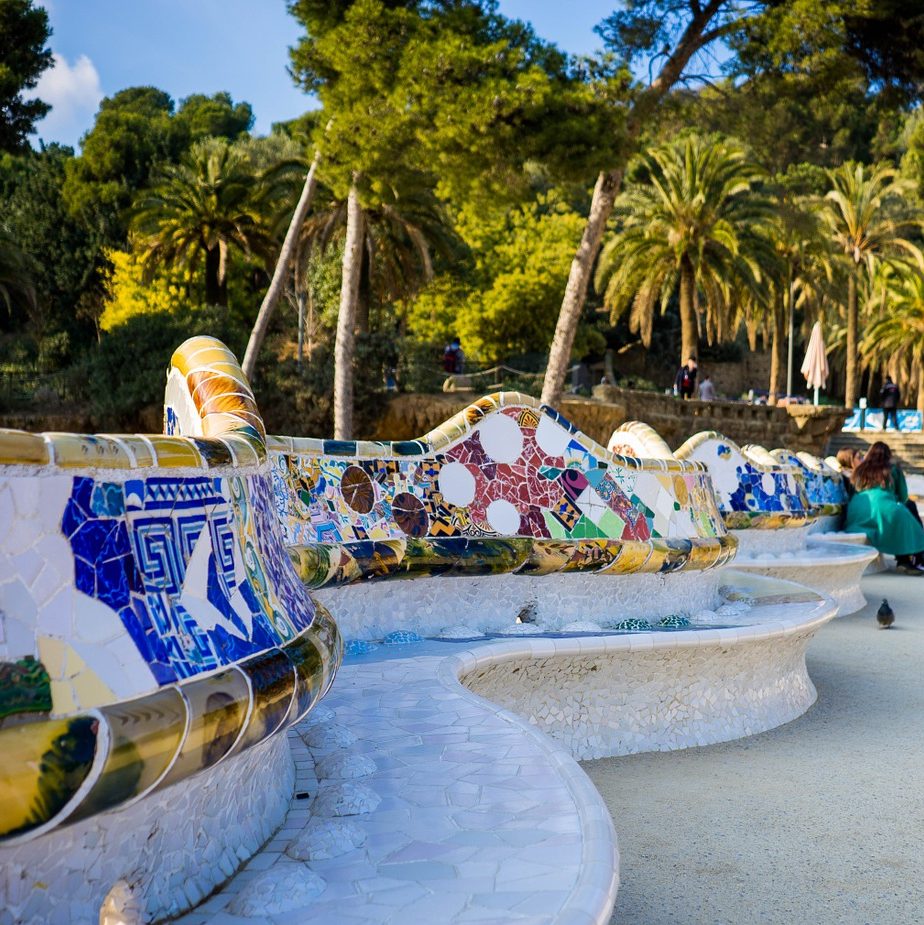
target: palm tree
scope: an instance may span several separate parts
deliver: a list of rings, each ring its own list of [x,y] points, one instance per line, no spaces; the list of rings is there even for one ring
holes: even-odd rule
[[[4,229],[0,229],[0,300],[11,317],[15,309],[22,308],[32,317],[38,306],[37,296],[29,264],[29,259]]]
[[[376,190],[372,205],[362,206],[358,187],[364,178],[356,176],[346,203],[327,192],[319,191],[317,208],[302,224],[300,257],[306,261],[314,253],[323,253],[345,235],[341,296],[335,347],[334,429],[336,439],[349,439],[353,431],[352,366],[355,333],[368,333],[370,301],[373,297],[381,303],[409,298],[433,277],[433,252],[451,254],[458,244],[444,211],[424,178],[411,176],[403,178],[402,186]]]
[[[883,260],[901,253],[911,254],[920,262],[922,258],[919,249],[902,235],[921,225],[919,218],[904,211],[903,194],[911,188],[909,182],[899,178],[895,169],[882,164],[869,167],[854,163],[848,163],[828,173],[833,188],[826,195],[826,208],[822,213],[834,241],[848,266],[846,309],[846,374],[845,405],[852,409],[856,401],[858,378],[858,289],[867,287],[879,263]]]
[[[267,254],[270,238],[261,214],[259,179],[242,149],[221,138],[209,138],[195,144],[180,164],[166,167],[156,185],[144,195],[134,212],[132,226],[141,246],[146,271],[152,273],[158,265],[195,267],[202,256],[205,261],[205,299],[210,304],[227,305],[227,280],[229,249],[236,248],[247,256]]]
[[[880,315],[867,326],[860,345],[860,355],[868,365],[880,367],[892,374],[904,392],[913,386],[917,393],[917,408],[924,413],[924,273],[917,267],[904,266],[896,269],[887,268],[879,274],[874,288],[878,290],[871,300],[871,309],[881,309]]]
[[[745,292],[756,290],[761,279],[760,262],[771,260],[771,244],[766,233],[772,212],[769,199],[754,188],[762,173],[748,160],[743,149],[731,142],[716,142],[692,136],[649,151],[641,160],[643,179],[627,188],[614,207],[622,225],[603,250],[595,279],[598,290],[605,287],[604,299],[615,321],[630,306],[630,325],[649,346],[655,309],[659,304],[662,313],[679,287],[682,338],[681,359],[696,355],[699,333],[721,341],[735,334]],[[705,312],[700,311],[701,296],[705,303]]]
[[[781,189],[777,195],[771,235],[774,259],[761,265],[767,286],[749,295],[746,316],[753,350],[756,331],[762,330],[766,341],[770,342],[771,360],[768,403],[774,404],[783,393],[782,371],[787,368],[786,395],[792,391],[790,364],[784,362],[784,346],[789,338],[791,351],[792,327],[796,310],[801,310],[815,317],[821,314],[833,273],[830,242],[818,214],[818,203],[812,197],[793,195]]]
[[[253,380],[256,367],[256,359],[263,342],[276,306],[282,293],[292,265],[296,258],[300,231],[311,206],[317,184],[316,176],[320,158],[320,150],[316,149],[285,235],[275,266],[270,284],[262,302],[248,342],[242,366],[242,370],[249,380]],[[301,361],[301,326],[299,332],[299,364]]]

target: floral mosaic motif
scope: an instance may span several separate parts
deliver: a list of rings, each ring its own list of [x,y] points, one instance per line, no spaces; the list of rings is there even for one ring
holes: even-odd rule
[[[183,478],[157,476],[118,483],[75,477],[61,527],[73,550],[76,588],[113,608],[161,685],[223,666],[290,640],[311,623],[313,612],[278,544],[269,540],[274,526],[264,478],[258,476],[204,477]]]
[[[802,469],[778,461],[765,452],[766,461],[756,459],[749,452],[722,435],[712,432],[705,432],[696,435],[678,448],[675,455],[678,459],[699,462],[706,466],[711,476],[719,507],[729,527],[761,526],[772,527],[804,523],[815,515],[807,495]]]
[[[276,509],[288,544],[298,550],[301,577],[310,586],[389,575],[410,555],[427,560],[428,574],[433,574],[434,557],[443,559],[442,571],[459,567],[464,559],[471,568],[485,568],[493,544],[504,544],[504,555],[494,559],[495,571],[520,569],[532,550],[508,558],[505,544],[520,539],[568,545],[556,568],[575,567],[575,558],[590,558],[585,569],[599,570],[615,562],[627,543],[682,551],[664,567],[679,567],[687,561],[694,545],[712,547],[714,556],[700,555],[699,567],[708,567],[727,557],[725,529],[715,504],[708,475],[701,468],[614,456],[546,406],[532,405],[523,396],[502,394],[482,400],[423,439],[393,445],[269,438]],[[533,559],[549,559],[547,546],[532,548]]]

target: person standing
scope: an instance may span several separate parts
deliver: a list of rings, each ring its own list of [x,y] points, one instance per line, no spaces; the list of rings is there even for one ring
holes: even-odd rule
[[[700,401],[714,401],[716,397],[715,388],[713,383],[709,374],[704,373],[703,379],[698,388],[698,393]]]
[[[462,370],[463,358],[460,341],[458,337],[453,337],[450,343],[444,348],[443,357],[443,368],[445,372],[452,374],[460,373]]]
[[[675,384],[674,382],[675,393],[684,399],[689,399],[693,397],[695,390],[697,371],[697,366],[695,358],[689,357],[686,363],[680,367],[675,377]]]
[[[880,402],[884,412],[883,430],[887,430],[889,421],[891,416],[895,430],[899,431],[898,417],[897,412],[900,400],[900,392],[897,386],[888,375],[880,392]]]

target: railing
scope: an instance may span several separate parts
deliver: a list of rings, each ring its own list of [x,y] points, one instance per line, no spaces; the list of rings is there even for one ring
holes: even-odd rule
[[[67,372],[44,373],[0,370],[0,403],[11,405],[26,403],[37,400],[46,401],[66,401],[74,397],[74,387]]]
[[[880,408],[867,408],[857,407],[851,414],[845,422],[842,429],[845,432],[883,431],[885,412]],[[898,433],[921,433],[924,428],[924,416],[919,410],[897,410]],[[895,432],[893,423],[892,432]]]

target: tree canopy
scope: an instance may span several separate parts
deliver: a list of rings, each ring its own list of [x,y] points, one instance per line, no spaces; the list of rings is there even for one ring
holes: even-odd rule
[[[34,124],[48,113],[50,105],[38,99],[25,97],[24,92],[34,89],[42,72],[52,65],[52,52],[46,45],[51,33],[46,9],[34,6],[33,0],[0,0],[0,78],[0,151],[20,152],[28,146],[28,137],[34,129]]]

